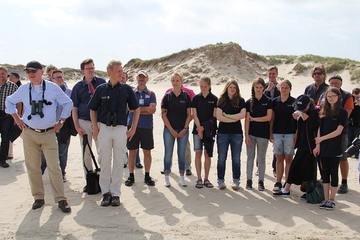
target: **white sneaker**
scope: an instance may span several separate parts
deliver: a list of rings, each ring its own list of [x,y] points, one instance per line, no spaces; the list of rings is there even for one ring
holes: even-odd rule
[[[166,187],[170,187],[171,185],[170,181],[168,176],[166,177],[165,178],[165,185]]]
[[[187,185],[184,179],[181,178],[179,184],[183,187],[187,187]]]

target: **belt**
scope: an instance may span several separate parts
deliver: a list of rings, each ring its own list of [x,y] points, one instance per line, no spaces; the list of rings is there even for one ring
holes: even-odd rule
[[[48,129],[35,129],[28,126],[28,128],[36,132],[41,133],[47,132],[53,129],[55,127],[46,128]]]

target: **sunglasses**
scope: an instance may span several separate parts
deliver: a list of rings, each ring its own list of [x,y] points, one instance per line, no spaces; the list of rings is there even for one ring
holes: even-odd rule
[[[320,72],[317,72],[313,74],[314,76],[317,75],[322,75],[324,73]]]
[[[32,73],[36,73],[37,70],[32,69],[28,70],[27,68],[26,72],[27,74]]]

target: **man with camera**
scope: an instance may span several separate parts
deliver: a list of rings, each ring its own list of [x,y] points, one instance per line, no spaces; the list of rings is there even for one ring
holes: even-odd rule
[[[41,170],[41,149],[47,160],[47,166],[49,170],[50,184],[54,199],[58,203],[58,207],[64,212],[70,212],[71,210],[64,195],[64,188],[61,170],[59,164],[58,146],[55,133],[59,131],[66,119],[70,116],[73,105],[71,100],[55,83],[41,79],[44,72],[41,64],[36,61],[31,61],[26,66],[25,70],[29,78],[30,82],[21,86],[17,91],[6,99],[6,112],[12,115],[15,121],[23,131],[22,134],[24,147],[25,163],[27,170],[32,194],[35,200],[31,209],[41,208],[44,204],[44,189]],[[21,101],[24,106],[24,114],[22,120],[14,106]],[[63,107],[59,122],[56,118],[57,103]]]
[[[355,88],[352,90],[352,94],[354,99],[354,108],[349,117],[348,139],[348,146],[349,148],[351,144],[352,146],[352,141],[356,138],[358,138],[360,133],[360,88]],[[358,159],[359,157],[359,151],[356,151],[354,157]]]
[[[129,85],[120,83],[123,71],[121,62],[113,60],[107,64],[107,71],[110,78],[109,82],[98,86],[88,105],[90,112],[90,116],[93,127],[93,137],[98,143],[98,152],[101,159],[100,165],[101,169],[100,178],[99,182],[103,196],[101,206],[119,206],[120,204],[121,185],[123,176],[123,166],[125,162],[127,148],[126,147],[127,138],[131,139],[135,133],[140,114],[140,110],[134,93],[132,89]],[[127,107],[134,111],[133,124],[127,132]]]
[[[74,104],[72,112],[72,116],[76,131],[78,132],[80,140],[80,146],[83,147],[83,134],[87,134],[90,147],[92,147],[92,143],[93,129],[92,124],[90,118],[90,110],[87,106],[97,87],[98,86],[106,82],[105,80],[101,78],[95,77],[95,67],[93,59],[86,59],[81,62],[81,70],[84,75],[83,79],[74,85],[73,90],[72,88],[71,98]],[[87,148],[85,151],[84,159],[83,160],[87,169],[91,172],[93,169],[92,161],[89,149]],[[87,185],[83,189],[84,192],[87,192]],[[84,172],[85,180],[87,173],[84,168]],[[96,140],[94,144],[97,144]]]

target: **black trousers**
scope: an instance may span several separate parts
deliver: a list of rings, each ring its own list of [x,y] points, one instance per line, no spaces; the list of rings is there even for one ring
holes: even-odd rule
[[[321,171],[323,183],[330,183],[330,176],[331,178],[331,186],[334,187],[338,187],[338,172],[340,160],[340,157],[321,157],[321,159],[322,171]]]
[[[0,121],[0,128],[1,138],[0,157],[0,162],[5,162],[8,156],[9,146],[9,140],[8,136],[11,128],[14,123],[13,117],[10,115],[5,115]]]

